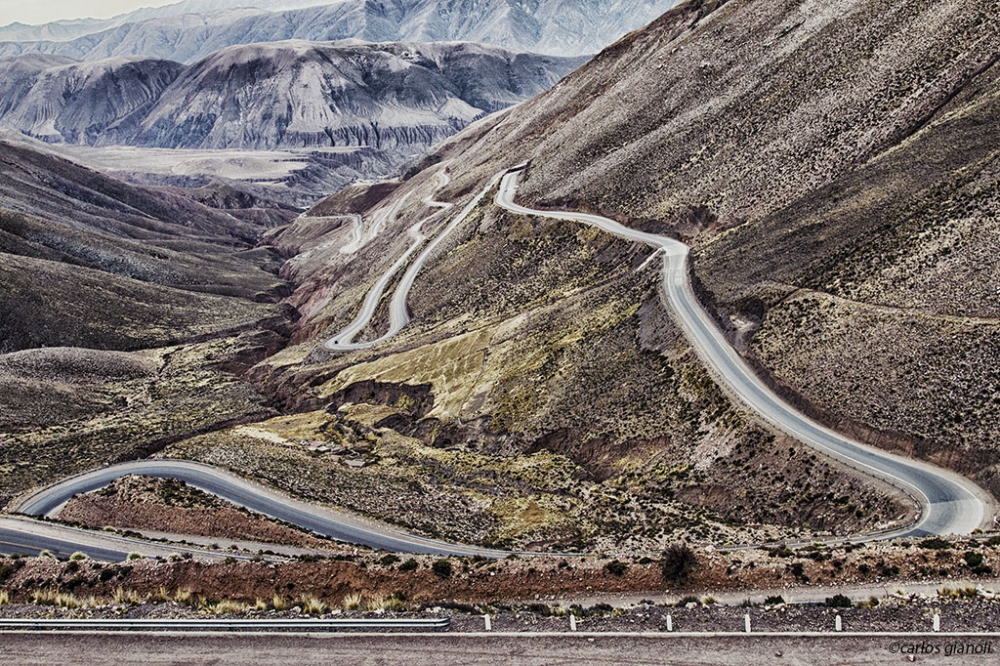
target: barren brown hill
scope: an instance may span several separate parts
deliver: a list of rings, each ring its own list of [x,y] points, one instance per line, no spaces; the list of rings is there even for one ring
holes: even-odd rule
[[[262,303],[275,302],[283,295],[284,283],[277,275],[278,257],[266,250],[253,250],[253,245],[264,230],[174,192],[151,190],[123,183],[60,159],[5,143],[0,154],[0,279],[0,353],[48,345],[126,350],[168,344],[282,315],[282,307]]]
[[[234,374],[281,347],[294,312],[278,301],[288,291],[277,273],[281,259],[273,249],[254,247],[265,227],[243,221],[221,209],[240,204],[232,196],[214,200],[211,188],[195,194],[219,208],[210,208],[184,193],[132,186],[71,163],[18,146],[0,143],[0,502],[29,487],[112,461],[148,455],[175,439],[240,422],[272,416],[259,395]],[[248,211],[247,219],[273,223],[277,207],[259,215]],[[243,202],[257,209],[265,203],[250,199]]]

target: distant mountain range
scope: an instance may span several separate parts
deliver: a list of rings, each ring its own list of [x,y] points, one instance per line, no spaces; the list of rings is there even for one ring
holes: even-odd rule
[[[117,57],[88,63],[41,54],[0,59],[0,123],[46,142],[86,145],[127,145],[167,148],[220,148],[257,149],[366,146],[399,155],[417,154],[482,116],[541,93],[584,61],[580,59],[512,53],[501,48],[474,44],[369,44],[356,41],[317,44],[296,41],[230,47],[189,66],[159,59]]]
[[[231,45],[294,39],[324,41],[357,38],[372,42],[395,41],[472,41],[498,45],[508,49],[565,56],[592,55],[630,31],[639,28],[677,4],[679,0],[534,0],[527,2],[512,0],[342,0],[324,3],[317,0],[290,0],[270,4],[257,0],[190,0],[167,7],[141,10],[104,21],[84,20],[57,22],[36,27],[13,23],[0,29],[0,55],[35,53],[65,56],[82,60],[97,60],[117,56],[145,56],[190,63]]]

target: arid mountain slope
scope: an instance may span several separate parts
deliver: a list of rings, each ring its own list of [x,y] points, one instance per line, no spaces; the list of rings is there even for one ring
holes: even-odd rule
[[[756,334],[749,349],[773,377],[841,427],[873,431],[873,438],[968,472],[999,493],[996,434],[1000,426],[1000,208],[1000,67],[994,65],[947,105],[928,126],[897,147],[759,222],[739,227],[701,248],[695,258],[696,271],[720,311]]]
[[[280,315],[281,307],[257,302],[278,300],[284,284],[273,272],[278,266],[266,251],[250,250],[262,230],[178,194],[152,191],[122,183],[58,159],[5,143],[0,158],[0,264],[0,352],[45,346],[77,346],[101,349],[131,349],[164,344]]]
[[[410,294],[411,325],[397,338],[374,349],[328,357],[314,350],[318,342],[351,319],[369,285],[410,243],[404,231],[433,212],[417,203],[430,195],[443,168],[452,179],[434,198],[461,202],[501,169],[531,161],[521,198],[536,205],[598,210],[634,225],[677,234],[695,243],[694,272],[722,317],[739,309],[738,332],[752,332],[752,316],[766,321],[749,353],[801,403],[811,402],[833,424],[850,417],[859,435],[888,444],[920,442],[933,419],[888,418],[898,403],[888,388],[911,397],[910,415],[937,409],[935,377],[953,377],[947,384],[972,415],[995,420],[998,409],[971,352],[979,343],[995,350],[990,310],[957,290],[992,293],[988,246],[977,240],[996,216],[990,142],[974,126],[994,123],[988,102],[1000,43],[991,2],[847,0],[835,3],[733,0],[687,3],[608,49],[543,96],[471,127],[449,141],[405,182],[378,195],[339,195],[278,235],[287,252],[313,249],[286,265],[285,274],[299,285],[290,301],[303,312],[298,344],[255,369],[259,383],[287,408],[327,404],[332,423],[356,428],[364,413],[374,438],[389,437],[385,429],[445,448],[501,456],[543,451],[568,458],[602,488],[616,487],[635,507],[665,497],[714,509],[730,520],[828,525],[837,520],[886,520],[886,507],[848,487],[836,468],[816,473],[809,453],[770,436],[716,390],[663,310],[646,251],[564,223],[522,220],[484,208],[443,245]],[[793,287],[828,288],[830,297],[861,299],[855,270],[900,297],[862,311],[874,322],[862,333],[841,319],[806,327],[794,311],[766,310]],[[929,214],[910,232],[901,209],[955,206],[948,181],[960,175],[985,193],[968,224]],[[915,451],[959,468],[975,431],[961,416]],[[888,250],[932,227],[969,251],[940,256],[957,264],[931,269],[928,256],[912,249],[886,264]],[[351,202],[367,202],[366,220],[386,227],[358,252],[338,251],[351,240],[350,226],[330,216]],[[840,361],[865,339],[884,365],[906,356],[922,371],[899,376],[892,387],[873,377],[873,359]],[[578,526],[577,490],[545,488],[538,505]],[[999,454],[982,438],[975,454],[979,480],[988,483]],[[820,224],[815,216],[849,193],[856,217]],[[951,315],[981,317],[968,344],[953,341]],[[949,325],[910,321],[895,311],[919,305]],[[808,247],[783,252],[788,229],[810,239]],[[797,283],[777,288],[770,302],[757,282],[772,279]],[[201,455],[226,457],[230,439],[215,449],[202,441]],[[933,310],[930,303],[969,302],[962,311]],[[411,391],[419,408],[398,408],[400,392]],[[642,513],[640,530],[655,544],[649,513]],[[917,200],[907,187],[926,178]],[[918,288],[937,279],[937,295]],[[953,270],[962,282],[936,278]],[[834,377],[853,368],[851,383]],[[845,264],[843,249],[861,252]],[[925,170],[896,173],[908,164]]]

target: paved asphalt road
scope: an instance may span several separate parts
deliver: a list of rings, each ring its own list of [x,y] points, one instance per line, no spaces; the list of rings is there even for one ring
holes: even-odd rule
[[[36,554],[44,550],[48,551],[61,558],[68,558],[75,552],[86,552],[90,558],[115,562],[124,561],[130,551],[118,549],[110,545],[105,547],[96,545],[81,546],[79,542],[72,540],[71,535],[64,539],[45,535],[37,535],[20,529],[0,528],[0,552],[7,554]]]
[[[360,311],[348,325],[325,343],[326,348],[335,351],[347,351],[368,348],[394,335],[409,321],[404,307],[402,315],[396,310],[390,311],[390,323],[388,331],[379,339],[362,343],[354,343],[353,338],[369,324],[387,286],[397,271],[401,269],[427,238],[419,230],[419,224],[410,229],[410,234],[414,241],[404,254],[379,278],[366,295]]]
[[[3,632],[0,638],[5,663],[27,666],[49,666],[85,664],[93,666],[124,666],[156,664],[191,664],[281,666],[288,664],[370,666],[402,665],[411,666],[635,666],[658,665],[683,666],[760,666],[766,664],[786,664],[790,666],[874,666],[909,663],[909,652],[916,652],[918,663],[997,664],[1000,642],[995,634],[499,634],[462,634],[450,632],[430,634],[188,634],[138,633],[92,634]],[[956,654],[959,645],[966,654]]]
[[[513,203],[520,171],[513,170],[504,176],[495,200],[498,206],[519,214],[573,221],[594,226],[620,237],[650,245],[664,256],[662,287],[669,305],[689,341],[713,372],[738,399],[773,425],[796,439],[861,471],[887,481],[909,493],[921,506],[921,515],[915,524],[904,529],[882,534],[882,538],[936,534],[967,534],[992,522],[986,493],[970,481],[954,473],[868,447],[826,428],[792,408],[763,383],[730,345],[707,311],[702,308],[691,287],[688,272],[688,247],[675,239],[630,229],[610,219],[594,215],[560,211],[538,211]]]
[[[361,310],[349,325],[326,342],[323,346],[332,351],[350,351],[372,347],[394,336],[409,323],[407,300],[417,276],[430,256],[445,238],[459,226],[499,181],[499,174],[487,184],[449,223],[413,261],[403,275],[393,294],[389,307],[389,327],[383,335],[374,340],[358,343],[353,343],[353,337],[369,324],[388,284],[394,275],[426,238],[418,233],[423,221],[410,230],[416,240],[402,257],[393,264],[380,278],[367,294]],[[451,204],[424,199],[426,204],[449,209]],[[446,186],[450,180],[445,172],[439,172],[440,188]]]
[[[33,494],[13,507],[13,511],[33,516],[46,516],[54,513],[74,495],[98,489],[125,475],[136,474],[159,478],[177,478],[190,485],[261,513],[335,539],[396,552],[497,557],[507,556],[507,552],[443,542],[405,533],[380,523],[298,500],[220,469],[183,460],[158,459],[136,461],[102,468],[66,479]],[[83,543],[78,549],[88,552]]]

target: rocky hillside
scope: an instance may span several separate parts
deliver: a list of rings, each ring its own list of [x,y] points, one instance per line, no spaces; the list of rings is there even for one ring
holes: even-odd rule
[[[52,56],[29,55],[15,58],[0,58],[0,123],[30,136],[50,142],[92,145],[120,141],[134,132],[129,126],[128,117],[141,118],[185,68],[181,64],[162,60],[137,58],[117,58],[85,63]]]
[[[512,0],[351,0],[277,3],[260,1],[218,2],[201,0],[155,9],[146,9],[103,22],[56,24],[46,27],[9,26],[0,30],[0,56],[33,53],[55,54],[88,60],[137,55],[190,63],[228,46],[290,39],[325,41],[355,38],[373,42],[400,41],[472,41],[496,45],[516,51],[526,51],[563,56],[591,55],[626,33],[646,24],[676,4],[678,0],[544,0],[525,3]]]

